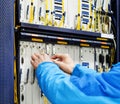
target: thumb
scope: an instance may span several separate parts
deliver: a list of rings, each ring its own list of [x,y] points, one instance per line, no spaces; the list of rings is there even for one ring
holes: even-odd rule
[[[58,65],[61,69],[64,69],[65,65],[63,62],[56,60],[53,61],[53,62]]]
[[[64,63],[60,61],[54,60],[53,62],[59,66],[60,68],[60,69],[69,74],[71,74],[71,70],[68,65],[67,65]]]
[[[53,62],[59,66],[63,63],[62,62],[57,60],[53,60]]]

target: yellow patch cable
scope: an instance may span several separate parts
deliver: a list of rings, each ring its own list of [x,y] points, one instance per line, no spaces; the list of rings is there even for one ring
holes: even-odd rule
[[[29,23],[33,23],[34,17],[34,7],[33,3],[34,5],[34,0],[31,0],[30,9],[29,22]]]
[[[53,0],[50,0],[49,4],[50,2],[50,20],[48,20],[48,25],[51,26],[53,25],[53,7],[52,9],[53,5],[53,1],[52,3]]]
[[[90,0],[89,3],[90,12],[90,16],[92,16],[92,1],[94,0]]]
[[[95,32],[96,28],[95,30],[96,25],[95,20],[96,22],[96,12],[97,11],[93,10],[93,14],[92,18],[93,16],[92,21],[92,25],[91,29],[92,27],[92,32]]]
[[[101,24],[102,26],[101,19],[101,11],[99,11],[98,16],[98,30],[101,34]]]
[[[81,26],[81,18],[80,20],[81,16],[80,18],[80,12],[81,2],[82,1],[78,0],[78,12],[77,21],[76,30],[80,30]]]
[[[101,11],[102,7],[100,7],[98,11],[98,30],[101,34],[101,24],[102,26],[101,17],[102,16]]]
[[[48,1],[49,0],[45,0],[45,7],[46,11],[45,18],[45,25],[48,25],[49,17],[49,11],[48,4],[49,6]]]
[[[105,20],[106,18],[105,17],[107,16],[103,15],[102,15],[101,19],[102,17],[102,32],[105,33]]]
[[[94,17],[94,21],[92,25],[92,28],[94,28],[94,32],[96,32],[97,28],[96,23],[97,25],[96,21],[97,19],[95,18],[97,18],[96,14],[97,16],[96,11],[95,9],[94,11],[93,15],[94,13],[93,19]]]
[[[96,30],[94,31],[98,32],[98,14],[96,10],[95,12],[96,16],[95,23],[95,28]]]
[[[90,0],[89,3],[89,13],[90,11],[89,22],[87,27],[87,31],[91,31],[92,29],[92,19],[93,21],[92,17],[93,19],[92,10],[92,0]]]
[[[39,1],[41,2],[40,6],[41,5],[39,13],[40,13],[39,17],[39,21],[42,22],[43,25],[45,25],[45,18],[42,13],[43,12],[43,8],[45,5],[46,4],[45,1]]]
[[[105,13],[104,20],[104,33],[108,34],[109,28],[109,15],[108,17],[107,13]],[[108,11],[107,10],[107,12],[108,12]]]

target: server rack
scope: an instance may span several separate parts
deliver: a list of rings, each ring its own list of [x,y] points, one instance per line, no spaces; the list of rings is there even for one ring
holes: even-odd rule
[[[70,29],[62,28],[47,26],[39,25],[37,24],[21,23],[18,17],[20,16],[19,11],[19,3],[17,0],[16,5],[16,11],[17,9],[16,16],[16,28],[15,26],[16,34],[16,43],[17,47],[15,48],[19,49],[17,51],[17,57],[19,61],[17,61],[17,68],[18,72],[17,74],[18,78],[18,82],[17,87],[20,89],[19,82],[20,84],[20,77],[19,73],[21,72],[19,70],[20,68],[19,62],[20,63],[19,57],[20,59],[19,41],[29,41],[33,42],[35,41],[40,42],[39,40],[43,39],[42,40],[42,42],[47,43],[45,42],[50,43],[57,44],[57,41],[61,41],[63,45],[66,41],[67,44],[76,45],[74,44],[78,45],[83,44],[82,48],[83,47],[87,45],[90,47],[102,47],[102,45],[105,49],[107,47],[109,49],[109,53],[112,54],[114,54],[114,37],[112,34],[111,36],[106,34],[92,32],[86,31],[82,31]],[[20,91],[21,90],[18,90],[18,101],[20,104]],[[111,57],[111,65],[114,61],[113,57]],[[113,15],[111,12],[109,15]],[[31,39],[35,38],[34,41]],[[118,62],[118,57],[117,60]],[[88,63],[83,63],[86,64]],[[23,97],[22,98],[23,100]]]
[[[5,83],[5,80],[2,80],[1,82],[1,86],[2,85],[4,86],[0,88],[1,94],[2,94],[3,92],[5,96],[0,95],[2,96],[0,96],[1,100],[0,98],[0,103],[4,104],[9,103],[13,104],[11,103],[13,103],[13,99],[11,99],[11,97],[13,98],[13,93],[9,92],[10,93],[8,94],[8,92],[5,92],[6,89],[4,89],[6,85],[2,83]],[[117,13],[115,14],[117,14],[116,18],[117,24],[116,28],[117,26],[117,37],[116,35],[117,39],[116,38],[117,41],[117,51],[116,58],[117,62],[120,60],[119,51],[120,50],[119,45],[119,23],[120,17],[119,12],[120,14],[119,8],[119,4],[120,6],[119,0],[117,0],[116,6],[117,4],[116,8],[117,6]],[[4,1],[4,3],[0,3],[0,4],[4,4],[7,5],[2,8],[4,8],[8,5],[9,5],[11,4],[7,1]],[[8,79],[12,77],[12,82],[13,80],[13,74],[6,74],[10,77],[6,77],[6,79]],[[2,62],[5,57],[3,59],[3,56],[5,55],[1,54],[1,58],[2,57],[0,62]],[[13,86],[14,85],[9,85],[9,88],[12,88],[11,90],[13,90]],[[11,3],[12,3],[12,5],[8,7],[12,8],[13,4],[13,0]],[[11,48],[10,52],[13,52],[13,48]],[[73,30],[74,35],[75,34],[77,34],[77,31],[74,32]],[[12,36],[12,40],[13,38],[13,34],[8,35],[11,36]],[[10,21],[13,19],[7,19],[6,22],[7,20]],[[4,66],[0,66],[0,69],[4,68],[2,67]],[[0,80],[1,79],[5,79],[1,76]],[[69,30],[66,29],[65,31],[68,31],[69,34]],[[9,69],[5,67],[5,70],[7,70]],[[3,72],[1,71],[1,75],[5,72]],[[13,9],[11,10],[12,12],[11,15],[13,13]],[[50,29],[51,31],[51,28],[48,28],[48,31]],[[9,95],[11,95],[6,97],[4,97],[7,95]],[[1,21],[4,19],[0,18]],[[17,30],[14,31],[19,31],[20,33],[19,29]],[[2,37],[5,38],[3,40],[7,38],[6,37]],[[12,43],[13,43],[13,39],[12,41],[11,39]],[[3,10],[1,9],[0,9],[1,11]],[[3,13],[4,12],[0,13],[3,14]],[[91,37],[94,38],[94,36]],[[1,46],[2,48],[4,47],[2,46]],[[13,57],[14,56],[10,57],[13,58]],[[7,62],[5,61],[4,61],[5,63]],[[14,63],[10,64],[13,65],[13,64]],[[88,34],[90,33],[85,33]],[[12,67],[11,70],[12,72]],[[2,7],[1,5],[0,7]],[[82,34],[81,32],[80,34]],[[0,39],[2,40],[2,38]],[[4,52],[0,52],[2,53]],[[21,29],[22,31],[22,28]],[[24,28],[23,29],[24,31]],[[13,30],[12,31],[13,33]]]
[[[22,36],[20,35],[22,32],[25,33],[33,33],[42,34],[46,34],[51,36],[55,38],[56,36],[58,37],[67,38],[65,37],[69,38],[67,37],[75,38],[75,40],[80,39],[86,39],[86,37],[89,37],[89,41],[88,39],[89,43],[91,39],[94,44],[96,42],[96,38],[99,38],[97,37],[101,38],[108,38],[107,43],[108,41],[108,43],[112,43],[112,45],[109,46],[113,46],[113,42],[111,39],[112,38],[114,37],[111,37],[109,39],[108,36],[106,37],[106,35],[103,35],[99,33],[88,32],[82,31],[73,30],[69,29],[59,28],[46,26],[38,25],[29,24],[25,23],[21,23],[19,24],[18,19],[17,20],[17,25],[19,25],[18,27],[17,27],[16,31],[20,33],[16,33],[19,34],[19,36],[16,38],[18,39],[22,38],[23,40],[26,39],[24,35]],[[117,37],[119,37],[118,33],[119,31],[119,29],[116,30],[118,30],[117,35]],[[102,41],[99,42],[103,43],[101,42],[105,42],[107,41],[102,40]],[[117,55],[118,56],[118,52],[119,48],[117,50]],[[117,42],[117,46],[119,44],[118,40]],[[119,60],[119,59],[117,56],[117,61]],[[119,10],[119,7],[117,6],[118,7],[117,10]],[[119,19],[118,17],[117,15],[117,19]],[[27,36],[27,38],[29,37],[31,36]],[[19,28],[18,28],[19,26],[21,27]],[[118,0],[117,2],[119,2]],[[17,15],[19,15],[18,13]],[[116,38],[118,39],[120,38]],[[17,3],[18,5],[18,2]],[[119,23],[118,24],[119,26]]]

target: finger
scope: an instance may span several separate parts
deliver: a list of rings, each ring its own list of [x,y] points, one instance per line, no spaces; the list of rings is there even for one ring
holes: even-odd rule
[[[32,60],[30,61],[33,66],[34,66],[34,61]]]
[[[35,56],[39,58],[40,56],[40,54],[34,53]]]
[[[54,61],[56,65],[57,64],[60,68],[61,69],[65,72],[69,74],[69,71],[65,63],[58,61]]]
[[[50,58],[50,56],[46,54],[42,55],[46,58]]]
[[[51,59],[54,63],[55,59],[52,59],[51,57]]]
[[[34,68],[35,70],[37,67],[37,65],[35,61],[32,60],[30,61],[32,65]]]
[[[67,54],[56,54],[52,56],[53,60],[55,58],[66,58],[70,56],[66,53]]]
[[[43,56],[47,57],[50,56],[45,53],[41,55],[43,55]]]
[[[58,65],[60,68],[61,69],[65,72],[69,74],[71,74],[73,70],[73,68],[72,68],[68,65],[62,62],[58,61],[54,61],[54,63]]]
[[[62,59],[58,58],[54,59],[50,59],[54,62],[55,61],[62,61]]]
[[[57,55],[53,55],[52,57],[51,55],[51,59],[56,59],[57,57]]]
[[[33,61],[37,59],[39,58],[35,56],[37,55],[33,54],[31,57],[31,58]]]
[[[54,60],[52,61],[59,66],[61,63],[60,61]]]
[[[64,54],[56,54],[51,57],[53,59],[59,58],[62,58]]]
[[[35,53],[34,55],[39,59],[44,59],[42,58],[46,55],[43,53],[39,54]]]
[[[42,62],[44,60],[45,54],[39,54],[39,58]]]
[[[64,69],[65,64],[64,63],[60,61],[54,60],[53,62],[59,66],[60,68]]]

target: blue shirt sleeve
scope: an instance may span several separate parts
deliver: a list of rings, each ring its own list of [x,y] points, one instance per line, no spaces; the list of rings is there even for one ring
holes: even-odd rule
[[[85,74],[92,74],[93,76],[98,74],[100,74],[95,71],[95,70],[88,68],[85,67],[80,65],[81,64],[77,64],[74,69],[72,73],[72,75],[79,77],[81,77]]]
[[[85,92],[80,91],[70,80],[71,77],[63,72],[64,71],[61,71],[57,65],[51,62],[44,62],[40,64],[36,70],[36,76],[38,80],[38,83],[41,89],[44,93],[47,98],[49,99],[52,104],[118,104],[120,101],[120,99],[118,98],[114,98],[102,96],[89,96],[85,94],[83,93]]]
[[[76,87],[87,95],[92,96],[102,96],[117,97],[115,98],[120,97],[120,63],[115,64],[117,65],[113,65],[113,66],[109,72],[99,73],[95,73],[97,72],[91,69],[86,68],[79,65],[75,65],[77,66],[75,67],[70,80],[71,80],[71,81]]]

